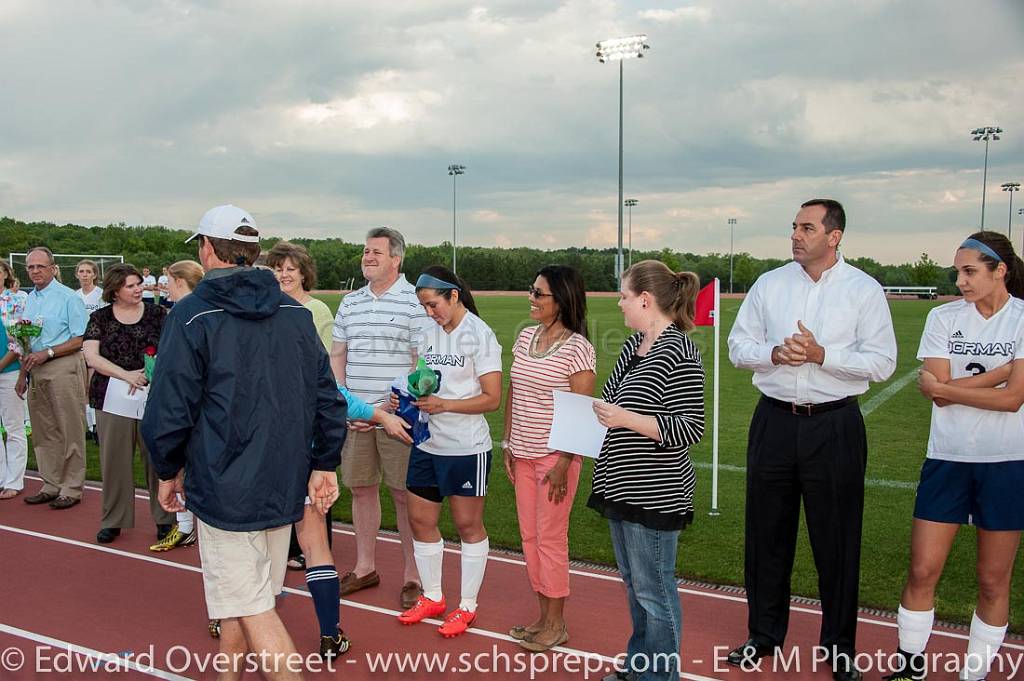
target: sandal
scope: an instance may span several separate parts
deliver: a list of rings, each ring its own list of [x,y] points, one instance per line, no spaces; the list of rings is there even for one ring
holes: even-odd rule
[[[8,500],[17,497],[21,492],[21,490],[11,489],[3,489],[0,493],[0,500]]]
[[[568,642],[569,638],[566,625],[562,630],[555,640],[548,644],[541,643],[532,639],[532,636],[523,640],[519,640],[519,645],[526,650],[537,653],[544,652]]]
[[[306,562],[303,554],[298,554],[297,556],[291,557],[287,561],[286,565],[288,569],[297,571],[306,569]]]
[[[531,631],[527,625],[516,625],[509,631],[508,635],[517,641],[524,640],[536,633],[536,631]]]

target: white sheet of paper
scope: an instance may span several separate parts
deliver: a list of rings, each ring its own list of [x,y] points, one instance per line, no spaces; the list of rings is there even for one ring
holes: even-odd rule
[[[133,395],[129,395],[129,384],[119,379],[110,377],[104,399],[102,411],[121,416],[142,420],[148,395],[148,390],[144,388],[137,390]]]
[[[589,396],[563,391],[554,391],[554,417],[548,441],[548,447],[553,450],[569,452],[593,458],[599,456],[607,429],[599,423],[591,405],[597,400]]]

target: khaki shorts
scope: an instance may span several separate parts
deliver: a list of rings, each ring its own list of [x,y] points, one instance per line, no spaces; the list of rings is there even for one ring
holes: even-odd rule
[[[342,453],[341,472],[343,484],[349,488],[357,487],[378,486],[382,480],[388,487],[403,490],[406,486],[406,480],[411,446],[390,438],[380,427],[368,432],[349,431]]]
[[[213,527],[196,518],[198,528],[204,587],[209,619],[223,619],[252,616],[275,609],[275,596],[282,592],[285,577],[291,525],[251,532],[232,532]]]

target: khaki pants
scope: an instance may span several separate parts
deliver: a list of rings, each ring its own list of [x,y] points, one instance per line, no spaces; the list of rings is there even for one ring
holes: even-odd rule
[[[136,445],[139,449],[143,463],[150,495],[149,506],[154,523],[171,525],[175,522],[175,516],[161,508],[158,498],[159,479],[150,464],[148,453],[139,432],[141,421],[97,410],[96,415],[100,446],[101,475],[103,479],[101,528],[133,528],[135,523],[135,485],[133,471],[133,464]]]
[[[40,474],[44,481],[40,492],[58,495],[81,499],[85,475],[85,434],[84,421],[86,368],[82,353],[76,352],[70,355],[52,359],[32,370],[28,392],[28,404],[33,430],[33,449]]]

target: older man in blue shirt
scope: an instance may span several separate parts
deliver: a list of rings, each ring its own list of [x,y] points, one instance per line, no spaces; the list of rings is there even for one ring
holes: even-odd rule
[[[33,427],[34,452],[43,484],[38,494],[25,498],[27,504],[47,504],[54,509],[66,509],[80,503],[85,476],[85,442],[84,411],[86,400],[86,366],[80,351],[88,317],[82,300],[74,291],[54,279],[55,270],[52,252],[43,246],[29,251],[25,266],[34,287],[28,296],[23,318],[42,324],[41,335],[32,340],[31,352],[24,357],[16,387],[17,394],[22,398],[28,391],[28,404]]]

